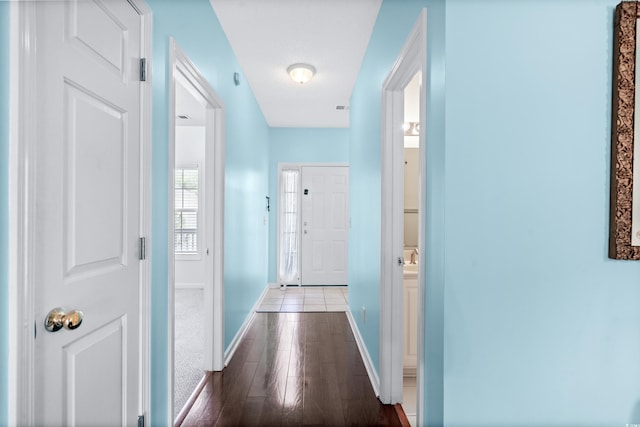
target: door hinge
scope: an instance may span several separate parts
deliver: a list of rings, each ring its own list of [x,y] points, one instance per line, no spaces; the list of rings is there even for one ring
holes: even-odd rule
[[[141,260],[145,260],[146,258],[146,238],[144,237],[140,237],[139,240],[139,259]]]
[[[144,415],[140,415],[139,417],[138,415],[138,420],[137,427],[144,427],[145,423],[144,419]]]
[[[140,81],[146,81],[146,58],[140,58]]]

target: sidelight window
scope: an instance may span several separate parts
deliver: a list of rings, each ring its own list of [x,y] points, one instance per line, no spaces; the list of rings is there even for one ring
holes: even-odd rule
[[[279,267],[279,279],[281,284],[297,284],[299,275],[298,264],[299,232],[299,196],[298,192],[299,182],[299,170],[295,169],[285,169],[281,171],[280,205],[279,203],[280,216],[279,220],[281,237],[280,242]]]

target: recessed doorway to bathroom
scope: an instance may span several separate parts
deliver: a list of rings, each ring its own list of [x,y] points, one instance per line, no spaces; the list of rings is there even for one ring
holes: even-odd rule
[[[426,113],[426,9],[423,9],[382,86],[382,106],[383,114],[381,146],[382,151],[381,166],[382,190],[381,238],[380,373],[380,398],[383,403],[393,404],[401,403],[411,425],[424,425],[424,353],[423,348],[425,327],[424,306],[425,290],[424,245],[427,214],[425,207],[427,142],[425,133]]]
[[[279,164],[278,217],[278,285],[283,286],[324,286],[347,285],[348,230],[349,226],[348,208],[349,168],[344,164]]]
[[[417,303],[418,299],[419,245],[419,222],[420,206],[419,202],[420,152],[419,146],[420,120],[420,85],[421,73],[417,73],[404,90],[404,121],[403,125],[404,135],[404,213],[403,217],[404,241],[403,302],[403,396],[402,405],[411,425],[415,425],[417,410],[416,376],[418,343],[418,311]]]

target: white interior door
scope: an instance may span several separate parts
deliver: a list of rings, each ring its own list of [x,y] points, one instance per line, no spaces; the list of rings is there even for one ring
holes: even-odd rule
[[[136,425],[139,407],[140,385],[140,267],[138,244],[140,233],[141,205],[140,154],[141,146],[139,60],[141,52],[141,17],[126,0],[99,1],[37,1],[37,31],[36,35],[38,70],[37,90],[39,103],[36,154],[35,294],[36,331],[35,348],[35,425],[103,426]],[[49,332],[44,327],[45,315],[56,306],[83,311],[84,319],[78,329]]]
[[[348,223],[348,166],[303,166],[302,170],[301,185],[302,190],[301,217],[302,226],[301,245],[301,285],[347,285]]]

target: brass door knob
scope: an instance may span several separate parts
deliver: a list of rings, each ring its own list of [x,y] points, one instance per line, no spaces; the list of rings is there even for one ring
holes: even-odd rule
[[[46,317],[44,321],[45,329],[50,332],[55,332],[63,328],[70,330],[73,330],[77,328],[81,325],[83,318],[83,313],[78,310],[72,310],[68,311],[64,308],[58,307],[51,310]]]

